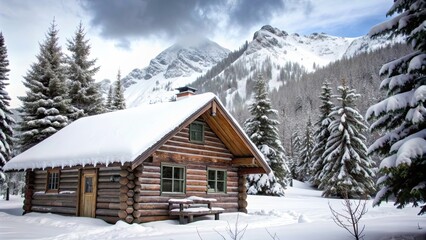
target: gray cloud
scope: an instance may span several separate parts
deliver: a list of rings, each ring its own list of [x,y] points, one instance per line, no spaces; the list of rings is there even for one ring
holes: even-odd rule
[[[273,15],[282,12],[286,10],[286,2],[294,2],[294,0],[216,0],[212,1],[208,0],[128,0],[124,1],[118,0],[81,0],[81,4],[86,11],[92,16],[91,21],[92,26],[100,28],[103,37],[120,41],[120,46],[125,47],[129,45],[129,39],[141,37],[158,37],[175,38],[187,34],[209,35],[219,30],[219,22],[222,22],[221,27],[246,30],[256,24],[267,24]]]

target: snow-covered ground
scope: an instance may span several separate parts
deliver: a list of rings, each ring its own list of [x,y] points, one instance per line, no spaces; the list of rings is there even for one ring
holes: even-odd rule
[[[295,182],[295,186],[286,189],[286,197],[248,196],[249,214],[233,213],[222,214],[219,221],[212,220],[212,216],[198,217],[192,224],[178,225],[177,221],[172,220],[140,224],[127,224],[122,222],[112,225],[96,219],[77,217],[68,217],[51,214],[32,213],[22,216],[22,199],[13,195],[10,202],[0,200],[0,239],[140,239],[205,239],[223,239],[220,234],[229,239],[226,230],[228,224],[234,232],[237,218],[238,222],[237,227],[241,229],[247,226],[245,234],[242,239],[274,239],[271,235],[276,235],[275,239],[288,240],[293,239],[319,239],[336,240],[353,239],[346,231],[334,224],[328,205],[329,202],[336,211],[342,208],[341,199],[327,199],[319,197],[322,192],[310,189],[306,184]],[[363,218],[360,224],[365,225],[365,239],[377,240],[388,239],[421,240],[426,239],[426,216],[418,216],[419,208],[396,209],[392,203],[383,204],[379,207],[371,208],[371,201],[368,201],[368,212]]]

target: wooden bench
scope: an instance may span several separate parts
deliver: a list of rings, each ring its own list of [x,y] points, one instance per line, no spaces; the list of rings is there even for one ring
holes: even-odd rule
[[[179,224],[184,224],[184,217],[187,217],[189,224],[193,221],[194,216],[211,215],[215,214],[215,220],[219,220],[219,214],[224,212],[224,208],[213,207],[211,206],[212,202],[216,202],[216,199],[210,198],[204,198],[192,196],[187,198],[181,199],[171,199],[168,201],[169,205],[169,215],[174,216],[179,216]],[[178,205],[178,207],[175,206]]]

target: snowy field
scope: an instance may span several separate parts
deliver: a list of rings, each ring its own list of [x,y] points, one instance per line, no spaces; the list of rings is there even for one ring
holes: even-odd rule
[[[295,187],[291,187],[286,190],[286,197],[248,196],[249,214],[233,213],[221,214],[219,222],[212,220],[213,216],[195,218],[195,222],[185,225],[178,225],[177,221],[172,220],[141,224],[127,224],[122,222],[112,225],[97,219],[74,217],[68,217],[51,214],[32,213],[22,216],[22,199],[15,196],[8,202],[0,199],[0,239],[104,239],[183,239],[187,240],[194,239],[224,239],[220,234],[229,239],[226,233],[228,223],[234,231],[237,217],[239,218],[237,227],[241,229],[247,226],[243,240],[274,239],[271,235],[276,235],[275,239],[287,240],[296,239],[320,239],[335,240],[354,239],[346,231],[334,224],[328,205],[328,201],[336,211],[342,209],[341,199],[325,199],[320,197],[321,192],[314,190],[303,184],[296,182]],[[408,240],[426,240],[426,216],[416,216],[420,209],[408,207],[401,210],[394,207],[392,203],[383,204],[379,207],[371,208],[371,201],[368,201],[368,213],[363,217],[361,225],[365,225],[365,240],[399,239]]]

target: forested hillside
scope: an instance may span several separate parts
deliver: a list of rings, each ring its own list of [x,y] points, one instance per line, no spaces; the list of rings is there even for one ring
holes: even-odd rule
[[[380,79],[378,74],[382,64],[410,51],[405,44],[397,44],[366,53],[360,53],[351,58],[345,58],[336,61],[322,68],[315,67],[315,71],[308,73],[303,66],[296,63],[287,62],[282,64],[278,62],[273,62],[268,57],[262,62],[252,61],[246,64],[238,61],[228,67],[219,75],[208,81],[200,78],[191,85],[201,92],[215,92],[241,124],[249,117],[247,108],[253,93],[254,78],[260,70],[268,82],[273,108],[278,109],[281,123],[279,128],[285,147],[289,150],[290,136],[296,131],[301,131],[305,126],[310,115],[314,124],[317,120],[319,103],[319,97],[322,83],[327,79],[334,92],[344,78],[350,88],[355,88],[362,96],[356,104],[361,114],[365,114],[366,109],[380,98],[382,93],[378,90]],[[241,79],[246,79],[243,85]]]

